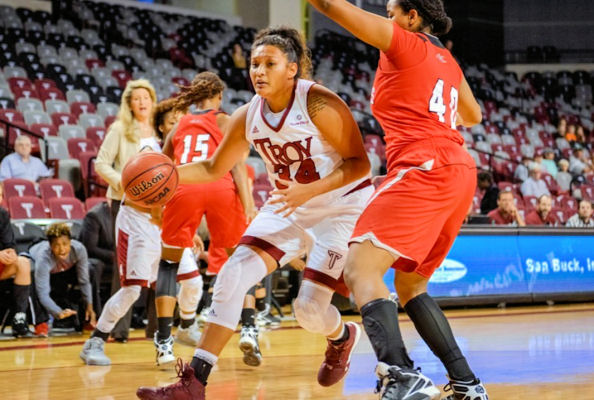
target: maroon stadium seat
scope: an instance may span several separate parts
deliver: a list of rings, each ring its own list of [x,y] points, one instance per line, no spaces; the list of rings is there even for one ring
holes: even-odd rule
[[[84,207],[82,202],[76,198],[55,197],[49,200],[50,218],[69,219],[80,219],[84,218],[85,212]]]
[[[48,205],[50,199],[57,197],[66,198],[75,197],[74,192],[72,185],[69,181],[58,179],[45,179],[41,180],[39,184],[41,197],[45,204]]]
[[[41,199],[37,197],[31,196],[26,196],[24,197],[12,197],[8,199],[9,209],[10,214],[12,219],[42,218],[46,218],[46,215],[43,203]]]
[[[10,178],[3,181],[4,193],[4,197],[7,198],[16,197],[31,196],[35,197],[36,193],[34,183],[28,180],[24,179]]]

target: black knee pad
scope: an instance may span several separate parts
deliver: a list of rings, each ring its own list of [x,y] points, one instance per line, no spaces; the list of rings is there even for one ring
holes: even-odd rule
[[[176,282],[177,274],[179,263],[170,263],[164,260],[160,260],[155,292],[156,297],[160,297],[164,296],[175,297],[176,295]]]
[[[256,287],[258,285],[254,285],[256,286],[252,286],[247,292],[246,295],[250,295],[255,297]]]

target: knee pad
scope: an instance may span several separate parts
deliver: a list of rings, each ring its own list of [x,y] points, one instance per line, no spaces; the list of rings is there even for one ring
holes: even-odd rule
[[[240,246],[223,267],[216,280],[212,301],[212,310],[207,322],[217,324],[232,330],[236,327],[240,317],[243,302],[247,291],[264,277],[267,272],[266,264],[259,255],[249,248],[245,246]]]
[[[328,335],[338,328],[340,321],[340,314],[336,308],[330,304],[333,292],[332,290],[308,281],[303,281],[299,294],[293,303],[294,313],[299,325],[306,330],[313,333],[318,333]]]
[[[126,286],[122,287],[109,299],[105,305],[97,323],[97,328],[102,332],[111,332],[117,322],[121,319],[140,296],[141,288],[138,284],[131,286]]]
[[[133,285],[131,286],[125,286],[120,288],[116,294],[112,297],[115,301],[113,307],[115,314],[122,316],[127,312],[129,308],[133,306],[133,305],[140,296],[141,291],[141,287],[138,285]]]
[[[180,315],[185,319],[189,319],[195,316],[196,310],[202,294],[202,289],[203,283],[201,275],[186,280],[180,281],[181,288],[177,298],[180,309]]]
[[[160,260],[158,273],[155,292],[156,297],[168,296],[171,297],[176,297],[177,287],[176,289],[177,271],[180,263],[171,263],[165,260]]]
[[[214,288],[213,297],[213,301],[224,302],[229,300],[236,291],[242,291],[242,298],[247,293],[248,289],[258,283],[266,273],[266,265],[260,256],[248,247],[244,246],[239,246],[223,267],[217,277]],[[260,275],[263,270],[264,275]]]

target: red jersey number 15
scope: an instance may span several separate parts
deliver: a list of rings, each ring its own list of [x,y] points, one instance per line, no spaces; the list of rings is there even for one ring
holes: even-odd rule
[[[435,86],[434,86],[431,98],[429,102],[429,111],[437,114],[439,121],[445,124],[446,120],[445,117],[448,111],[448,108],[444,101],[444,81],[439,78]],[[449,118],[450,125],[452,129],[456,129],[456,123],[458,100],[458,91],[455,87],[451,86],[450,91]]]
[[[180,159],[180,164],[185,164],[189,162],[194,162],[204,160],[208,157],[208,153],[210,134],[199,134],[197,135],[186,135],[183,139],[184,148],[182,155]],[[192,146],[193,139],[195,139],[194,145]]]

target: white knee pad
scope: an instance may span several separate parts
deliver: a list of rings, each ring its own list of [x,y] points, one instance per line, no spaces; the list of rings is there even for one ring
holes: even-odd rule
[[[293,303],[294,313],[299,325],[306,330],[313,333],[318,333],[328,336],[337,329],[341,321],[340,313],[334,306],[330,304],[333,293],[331,289],[306,280],[303,280],[298,296]]]
[[[102,332],[110,332],[118,321],[124,316],[129,309],[140,296],[141,288],[138,284],[137,285],[129,286],[122,287],[108,300],[103,309],[101,315],[97,324],[97,328]]]
[[[191,319],[195,317],[198,304],[202,295],[203,282],[202,275],[197,276],[189,279],[183,280],[179,282],[181,287],[177,297],[180,310],[180,315],[182,319]]]
[[[266,275],[267,271],[266,264],[260,256],[248,247],[244,246],[239,246],[223,267],[216,280],[212,301],[212,310],[208,317],[208,322],[214,323],[234,330],[239,320],[240,315],[244,298],[248,290],[262,279]]]

